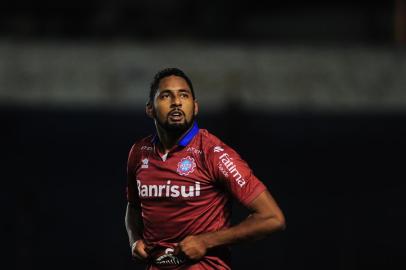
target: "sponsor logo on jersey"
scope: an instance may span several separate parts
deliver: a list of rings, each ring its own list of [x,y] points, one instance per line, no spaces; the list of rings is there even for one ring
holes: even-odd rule
[[[164,253],[165,254],[161,255],[154,260],[154,263],[158,265],[178,265],[184,262],[184,259],[178,257],[173,254],[174,253],[174,249],[172,248],[167,248]]]
[[[141,197],[147,198],[150,197],[159,197],[176,198],[181,197],[185,198],[192,197],[196,197],[200,196],[200,182],[196,182],[192,185],[187,186],[185,185],[175,185],[171,184],[171,180],[167,180],[166,184],[158,185],[152,185],[142,184],[141,180],[137,180],[137,185],[140,198]]]
[[[153,149],[153,147],[149,146],[143,146],[139,149],[142,150],[152,151]]]
[[[214,147],[213,151],[216,153],[224,151],[225,150],[221,147],[219,146],[215,146],[217,147]]]
[[[181,160],[178,164],[177,171],[179,175],[181,175],[185,176],[193,172],[196,165],[195,161],[192,157],[188,156],[186,158],[182,158]]]
[[[199,154],[199,155],[203,154],[202,150],[194,148],[195,147],[188,147],[186,151],[189,152],[191,152],[195,154]]]
[[[230,157],[228,153],[223,153],[219,158],[221,163],[219,163],[220,172],[221,171],[227,178],[229,173],[230,174],[238,184],[242,188],[246,183],[245,179],[243,178],[241,174],[238,170],[236,165],[232,162],[233,158]],[[224,166],[226,168],[223,168],[223,164]]]
[[[229,175],[227,171],[224,167],[222,163],[218,163],[218,166],[220,170],[225,177],[229,177],[227,176]]]
[[[146,158],[142,160],[142,163],[141,168],[145,168],[144,169],[148,168],[148,166],[149,160]]]

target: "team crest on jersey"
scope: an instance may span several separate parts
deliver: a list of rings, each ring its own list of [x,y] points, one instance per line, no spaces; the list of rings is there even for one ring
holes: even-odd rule
[[[145,159],[142,160],[142,164],[141,168],[144,168],[145,169],[149,167],[148,165],[149,161],[146,157]]]
[[[185,176],[193,172],[196,166],[195,160],[192,157],[188,156],[186,158],[182,158],[181,160],[178,164],[177,171],[179,175],[183,175]]]

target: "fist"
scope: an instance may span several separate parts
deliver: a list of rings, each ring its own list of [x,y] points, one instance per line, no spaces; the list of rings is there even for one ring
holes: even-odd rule
[[[142,261],[146,261],[148,258],[147,247],[142,239],[139,239],[133,244],[131,250],[132,256],[138,260]]]
[[[207,246],[205,242],[201,236],[195,235],[197,236],[188,236],[177,245],[174,254],[177,255],[182,255],[186,258],[190,260],[200,260],[206,254],[207,250]]]

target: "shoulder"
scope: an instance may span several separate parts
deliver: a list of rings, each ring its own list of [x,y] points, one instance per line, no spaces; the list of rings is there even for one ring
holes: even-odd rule
[[[216,146],[225,144],[220,139],[205,129],[200,129],[199,132],[202,148],[205,150],[213,149]]]
[[[153,139],[153,135],[150,135],[143,138],[136,140],[131,147],[131,151],[138,151],[143,150],[149,147],[152,147],[153,145],[152,141]]]
[[[130,149],[128,157],[129,161],[131,160],[135,160],[140,157],[141,157],[143,151],[144,152],[148,152],[153,151],[153,135],[148,135],[150,136],[145,137],[134,142]]]
[[[222,153],[223,152],[232,152],[233,154],[237,154],[235,150],[220,139],[205,129],[201,129],[200,132],[201,133],[202,147],[207,156],[216,156]]]

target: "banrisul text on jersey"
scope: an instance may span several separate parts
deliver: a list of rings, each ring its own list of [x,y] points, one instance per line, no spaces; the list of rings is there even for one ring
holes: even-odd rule
[[[185,198],[190,197],[195,197],[200,196],[200,182],[196,181],[194,185],[179,185],[171,184],[171,180],[167,180],[166,184],[161,185],[147,184],[142,184],[141,180],[137,180],[137,184],[139,196],[143,198],[160,197],[174,198],[181,197]]]

